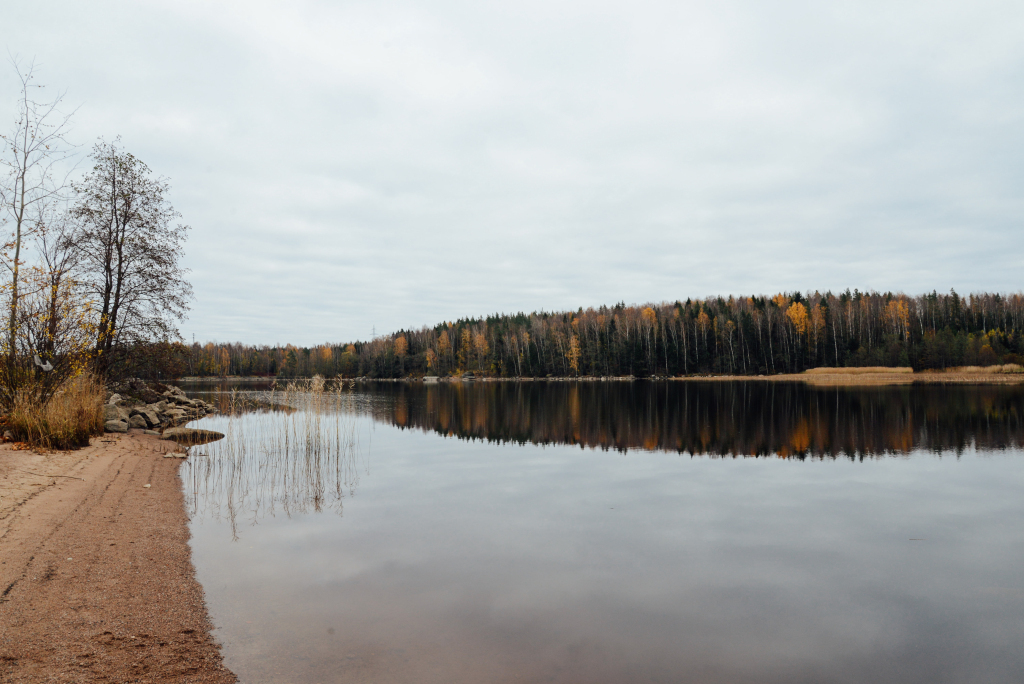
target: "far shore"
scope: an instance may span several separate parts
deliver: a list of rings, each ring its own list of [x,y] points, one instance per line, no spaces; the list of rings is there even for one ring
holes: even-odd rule
[[[939,371],[903,372],[899,369],[877,372],[853,373],[843,373],[841,369],[834,369],[839,372],[829,372],[825,369],[815,369],[815,372],[807,372],[796,374],[779,374],[767,376],[710,376],[675,378],[673,380],[696,381],[754,381],[777,382],[800,382],[815,386],[888,386],[911,385],[1009,385],[1024,384],[1024,374],[1016,373],[992,373],[972,371],[951,372]]]
[[[1024,370],[1017,366],[994,366],[990,367],[966,367],[914,372],[910,367],[822,368],[815,368],[799,373],[783,373],[768,375],[722,375],[652,376],[647,377],[625,376],[497,377],[477,375],[471,372],[450,376],[415,376],[396,378],[375,378],[367,377],[341,378],[345,383],[380,382],[402,383],[417,382],[431,383],[444,382],[602,382],[656,381],[709,382],[800,382],[816,386],[887,386],[923,384],[936,385],[1009,385],[1024,384]],[[220,377],[186,377],[175,381],[183,384],[206,383],[284,383],[305,380],[309,378],[224,376]]]

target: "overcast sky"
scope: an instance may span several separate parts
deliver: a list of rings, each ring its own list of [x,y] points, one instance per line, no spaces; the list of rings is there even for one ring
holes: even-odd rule
[[[186,258],[196,296],[182,331],[186,339],[301,344],[368,338],[377,333],[483,314],[797,290],[1020,291],[1024,254],[1024,4],[1018,2],[710,2],[434,0],[430,2],[127,2],[42,1],[5,6],[2,39],[8,52],[36,60],[39,81],[64,90],[76,112],[72,137],[85,153],[96,138],[121,135],[124,146],[172,183],[171,201],[192,228]],[[12,117],[17,84],[11,67],[0,69],[0,103]]]

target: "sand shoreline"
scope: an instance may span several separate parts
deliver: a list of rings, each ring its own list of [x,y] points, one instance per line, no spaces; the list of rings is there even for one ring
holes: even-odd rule
[[[535,382],[633,382],[637,381],[652,382],[776,382],[803,383],[815,386],[889,386],[912,385],[1011,385],[1024,384],[1024,373],[1000,373],[964,371],[939,371],[909,372],[896,369],[880,372],[846,372],[845,368],[833,373],[824,368],[802,373],[766,375],[705,375],[636,377],[630,376],[532,377],[501,378],[487,377],[464,378],[454,377],[441,378],[424,383],[502,382],[524,383]],[[424,382],[419,378],[377,379],[359,378],[345,382],[382,382],[387,383]]]
[[[798,382],[816,386],[840,387],[846,386],[953,385],[1011,385],[1024,384],[1024,374],[1016,374],[961,372],[921,372],[915,373],[893,372],[863,373],[830,373],[822,371],[813,373],[781,374],[766,376],[692,376],[681,378],[670,378],[676,381],[733,381]]]
[[[188,522],[178,470],[180,460],[163,456],[176,445],[133,430],[130,434],[95,438],[91,447],[76,452],[41,454],[0,445],[0,680],[7,682],[51,681],[236,682],[235,676],[224,668],[191,559]]]

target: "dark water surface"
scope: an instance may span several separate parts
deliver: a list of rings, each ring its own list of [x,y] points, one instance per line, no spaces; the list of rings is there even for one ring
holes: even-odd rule
[[[841,390],[761,383],[484,383],[359,386],[320,405],[317,421],[301,406],[204,419],[200,425],[230,433],[224,441],[196,449],[181,471],[191,509],[194,559],[229,666],[245,682],[1021,682],[1024,659],[1024,391],[1006,387],[912,387]]]

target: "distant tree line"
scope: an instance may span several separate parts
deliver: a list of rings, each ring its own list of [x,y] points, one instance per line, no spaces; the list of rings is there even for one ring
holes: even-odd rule
[[[308,376],[393,378],[426,375],[443,376],[467,372],[496,377],[594,376],[667,376],[713,374],[755,375],[799,372],[812,367],[911,366],[917,370],[1024,362],[1024,294],[929,294],[913,297],[901,293],[848,291],[841,293],[784,293],[773,296],[721,297],[637,306],[620,304],[570,312],[499,315],[448,322],[418,330],[404,330],[368,341],[305,347],[232,344],[176,345],[170,354],[177,368],[192,376]]]

